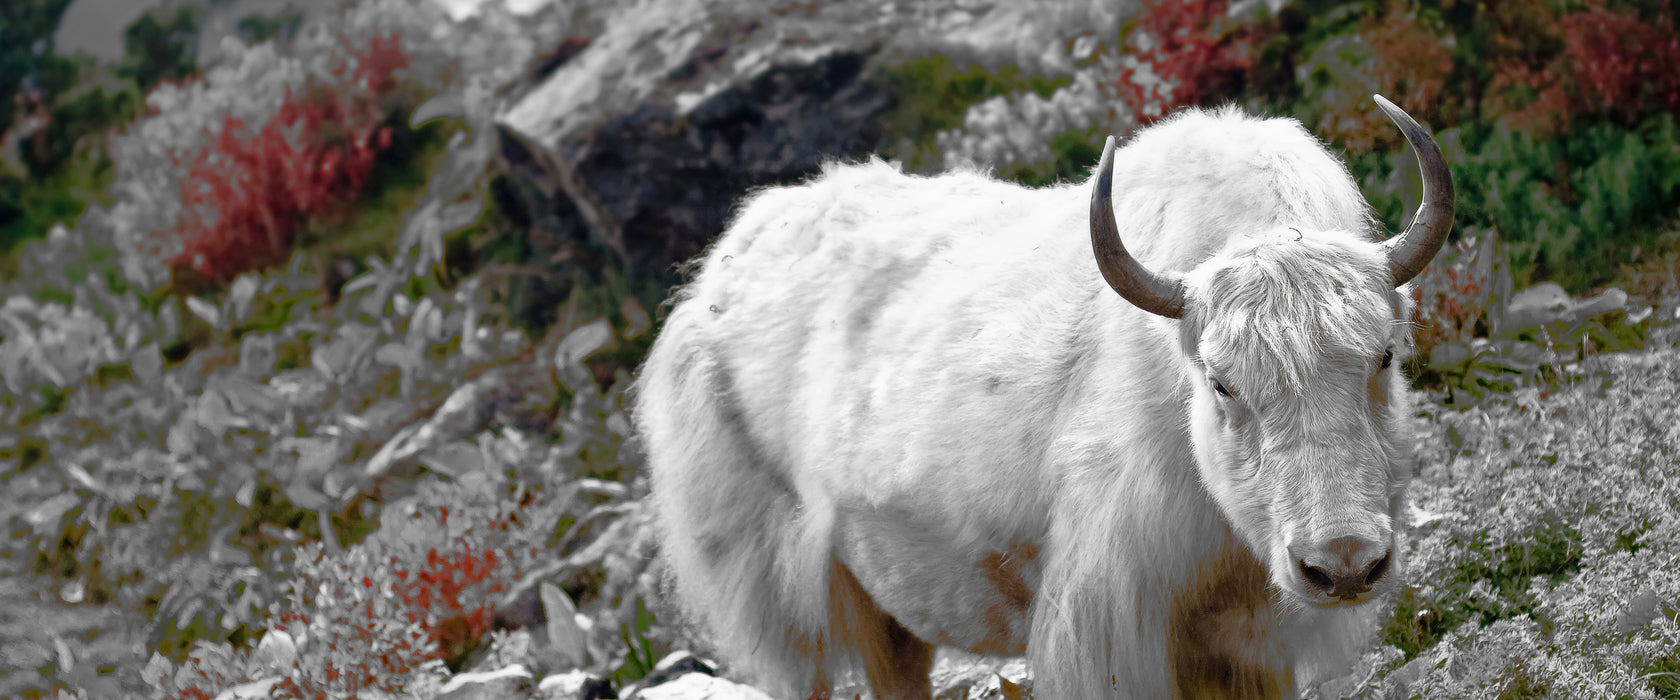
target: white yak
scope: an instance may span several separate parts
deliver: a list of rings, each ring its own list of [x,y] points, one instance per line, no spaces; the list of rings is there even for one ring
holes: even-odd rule
[[[1414,468],[1406,425],[1411,399],[1398,365],[1409,343],[1411,307],[1407,284],[1439,250],[1453,222],[1452,178],[1429,131],[1377,95],[1422,164],[1425,198],[1406,233],[1386,241],[1344,165],[1294,119],[1256,119],[1236,109],[1184,110],[1141,131],[1120,151],[1111,137],[1092,181],[1032,190],[969,171],[918,178],[880,162],[829,165],[811,182],[753,193],[682,290],[639,376],[633,414],[646,446],[662,549],[678,603],[722,658],[780,698],[826,697],[846,672],[863,671],[877,699],[930,697],[928,673],[935,646],[1029,657],[1039,698],[1292,697],[1300,685],[1344,668],[1374,636],[1373,599],[1396,586],[1403,497]]]

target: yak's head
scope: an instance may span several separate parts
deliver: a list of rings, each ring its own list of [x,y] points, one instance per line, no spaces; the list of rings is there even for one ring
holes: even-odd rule
[[[1092,238],[1101,273],[1113,288],[1137,307],[1179,321],[1180,339],[1192,385],[1191,432],[1201,478],[1241,539],[1267,567],[1272,584],[1290,600],[1325,606],[1364,602],[1394,582],[1403,492],[1410,477],[1405,382],[1398,369],[1407,342],[1412,308],[1404,285],[1427,265],[1447,237],[1454,209],[1451,176],[1430,133],[1380,95],[1375,99],[1417,151],[1423,174],[1425,199],[1407,232],[1383,243],[1369,242],[1360,233],[1285,227],[1244,236],[1186,275],[1150,271],[1129,255],[1120,239],[1111,204],[1113,140],[1105,148],[1092,201]]]

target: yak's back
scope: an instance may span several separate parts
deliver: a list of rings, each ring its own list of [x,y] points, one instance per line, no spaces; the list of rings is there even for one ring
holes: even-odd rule
[[[1102,287],[1088,241],[1088,190],[1082,183],[1034,190],[969,169],[928,177],[908,175],[877,159],[861,164],[828,163],[821,174],[805,184],[762,190],[743,201],[735,221],[705,257],[696,282],[680,293],[718,317],[761,305],[775,306],[778,314],[802,316],[827,304],[879,310],[908,292],[918,308],[933,311],[955,304],[1006,305],[1026,289],[1050,280],[1070,279],[1094,289]],[[1183,271],[1203,262],[1234,238],[1289,224],[1370,238],[1375,230],[1366,204],[1344,165],[1294,119],[1258,119],[1235,108],[1183,110],[1142,131],[1116,155],[1114,199],[1122,235],[1133,254],[1150,266]],[[736,318],[777,328],[789,319]]]
[[[1041,242],[1059,222],[1047,219],[1054,210],[1076,213],[1077,208],[1065,205],[1081,196],[1070,189],[1031,190],[968,170],[928,177],[909,175],[879,160],[858,164],[829,163],[818,177],[802,185],[762,190],[744,201],[733,224],[706,255],[697,279],[683,294],[728,311],[761,301],[785,307],[794,294],[813,307],[851,292],[864,292],[879,306],[881,293],[903,286],[914,277],[950,269],[1009,276],[1007,255],[1029,241]]]

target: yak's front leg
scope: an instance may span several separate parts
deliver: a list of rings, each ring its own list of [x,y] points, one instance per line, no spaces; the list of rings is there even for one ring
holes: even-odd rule
[[[877,700],[931,700],[930,672],[933,662],[934,646],[917,637],[880,608],[863,588],[851,571],[836,560],[831,581],[831,618],[836,641],[858,655],[863,662],[868,681]]]
[[[1131,457],[1113,472],[1090,471],[1068,481],[1059,496],[1044,553],[1043,584],[1032,608],[1032,631],[1028,651],[1033,667],[1035,692],[1043,697],[1104,699],[1184,697],[1174,671],[1176,592],[1219,562],[1219,555],[1230,543],[1229,530],[1214,511],[1194,497],[1185,498],[1196,477],[1194,468],[1157,455],[1146,441],[1107,449]]]

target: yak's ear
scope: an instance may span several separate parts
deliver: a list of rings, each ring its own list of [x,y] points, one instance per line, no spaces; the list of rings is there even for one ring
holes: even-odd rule
[[[1407,325],[1411,324],[1416,307],[1413,297],[1413,284],[1409,282],[1393,289],[1391,293],[1391,305],[1395,312],[1397,322]]]
[[[1205,316],[1204,311],[1200,305],[1188,300],[1184,304],[1177,325],[1181,353],[1186,357],[1194,359],[1199,358],[1200,352],[1201,339],[1205,328]],[[1186,291],[1185,296],[1193,298],[1193,294],[1189,289],[1194,286],[1187,281],[1185,285]]]

